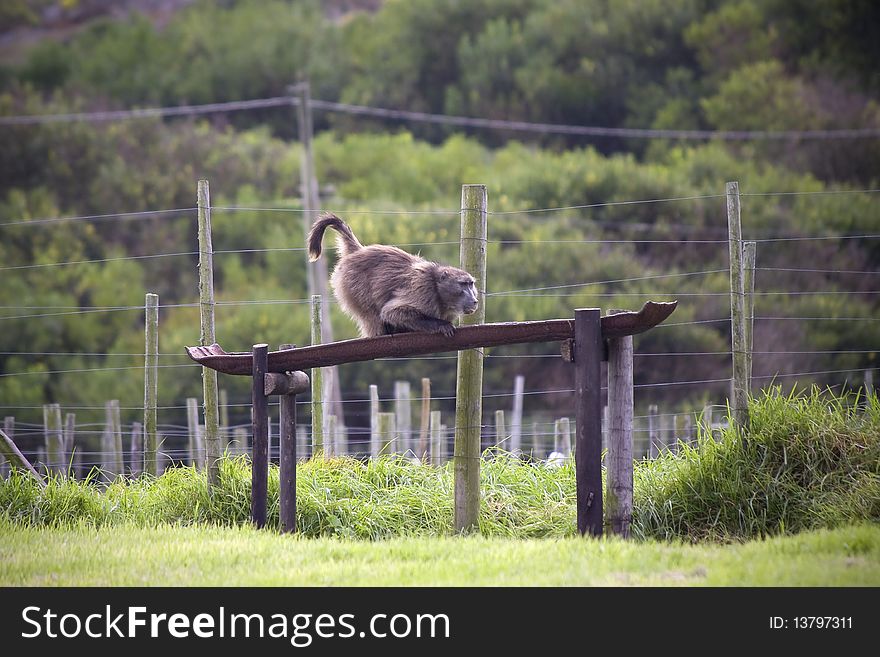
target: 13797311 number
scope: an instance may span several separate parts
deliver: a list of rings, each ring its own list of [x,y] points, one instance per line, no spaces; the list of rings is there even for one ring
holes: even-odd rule
[[[772,616],[770,619],[770,629],[817,629],[819,630],[852,629],[853,625],[852,617],[834,616],[796,616],[789,618],[778,616]]]

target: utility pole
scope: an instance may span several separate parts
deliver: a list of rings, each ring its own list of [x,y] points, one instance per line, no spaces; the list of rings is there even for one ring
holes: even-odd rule
[[[296,100],[298,132],[302,149],[301,172],[301,193],[303,209],[304,244],[311,227],[320,209],[320,203],[317,179],[314,166],[312,112],[309,81],[304,81],[290,87],[290,92]],[[314,295],[319,295],[322,300],[321,308],[322,316],[322,342],[333,342],[334,338],[329,310],[331,301],[328,290],[328,278],[327,262],[326,257],[313,262],[307,262],[308,286],[309,299]],[[325,415],[334,415],[344,424],[341,389],[337,366],[324,368],[323,385],[323,406]]]

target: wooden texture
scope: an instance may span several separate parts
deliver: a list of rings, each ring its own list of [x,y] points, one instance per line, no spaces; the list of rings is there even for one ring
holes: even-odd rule
[[[22,469],[33,477],[39,482],[41,486],[45,486],[45,482],[43,478],[33,467],[16,446],[11,437],[7,435],[5,431],[0,431],[0,452],[5,458],[11,467]]]
[[[143,464],[143,425],[139,422],[133,422],[130,441],[130,470],[131,474],[136,476],[142,472]]]
[[[312,370],[311,375],[311,411],[312,433],[312,457],[323,457],[325,449],[324,438],[325,434],[324,425],[324,373],[320,366],[310,366]],[[314,346],[322,344],[322,329],[323,325],[322,312],[322,301],[320,295],[314,294],[311,298],[311,344]],[[290,367],[283,371],[301,370],[306,368]]]
[[[429,378],[423,377],[421,380],[421,401],[420,424],[419,438],[416,450],[416,455],[419,459],[426,460],[429,450],[428,445],[431,399],[431,383]]]
[[[430,411],[430,456],[431,464],[438,467],[443,464],[444,456],[444,437],[441,425],[441,411]]]
[[[662,447],[660,440],[658,410],[658,406],[652,403],[648,408],[648,452],[647,456],[652,459],[658,456]]]
[[[483,366],[484,349],[470,348],[459,351],[457,367],[454,461],[454,530],[459,533],[472,531],[478,524],[480,501],[479,479],[480,465]],[[479,302],[476,312],[462,317],[461,324],[464,327],[484,323],[486,314],[485,304],[486,298],[487,193],[485,185],[463,185],[462,191],[460,267],[474,276]]]
[[[732,362],[732,393],[731,414],[738,429],[745,429],[748,425],[748,364],[746,340],[746,320],[743,263],[743,250],[741,233],[740,200],[738,182],[728,182],[726,188],[728,223],[731,306]]]
[[[252,357],[253,364],[252,401],[253,416],[252,423],[253,440],[252,449],[252,488],[251,515],[252,521],[258,528],[265,526],[267,519],[268,475],[268,399],[264,393],[264,381],[267,370],[267,364],[268,344],[255,344],[253,348]]]
[[[515,453],[521,451],[522,445],[522,422],[523,406],[524,384],[524,376],[516,375],[514,382],[513,405],[510,421],[510,450]]]
[[[158,476],[159,472],[158,463],[157,411],[158,395],[158,295],[147,292],[145,303],[146,310],[145,317],[145,381],[144,404],[144,472],[153,476]]]
[[[575,451],[577,526],[579,533],[601,536],[603,528],[603,512],[601,455],[602,433],[601,364],[603,349],[600,309],[577,309],[575,313],[575,344],[576,444]]]
[[[200,345],[207,345],[215,343],[213,260],[213,254],[209,184],[207,180],[199,180],[197,188],[199,263]],[[217,372],[209,368],[202,368],[203,387],[204,431],[203,438],[205,453],[205,462],[209,491],[219,483],[219,461],[222,456],[222,448],[220,440]]]
[[[378,429],[380,445],[380,454],[385,455],[392,454],[395,450],[396,441],[395,414],[390,412],[386,413],[380,412],[378,418]]]
[[[369,387],[370,409],[370,455],[375,458],[380,454],[381,450],[379,427],[379,417],[380,409],[378,393],[378,386],[371,384]]]
[[[751,391],[753,345],[754,311],[755,303],[754,289],[755,285],[756,241],[744,241],[743,246],[744,323],[745,339],[746,369],[746,381],[747,391]]]
[[[66,459],[64,449],[62,419],[60,405],[56,403],[43,405],[44,417],[44,431],[47,467],[48,471],[56,475],[63,476],[66,470],[65,463]]]
[[[398,438],[396,446],[396,450],[402,453],[415,452],[412,445],[412,418],[411,389],[409,381],[396,381],[394,386],[395,404],[396,427]]]
[[[289,352],[279,351],[269,353],[269,371],[282,372],[393,357],[404,357],[505,345],[545,342],[561,342],[574,337],[574,319],[557,319],[539,321],[484,324],[458,327],[454,336],[448,338],[442,335],[416,332],[348,340],[299,348]],[[601,317],[602,337],[606,339],[641,333],[654,327],[667,319],[675,309],[677,302],[649,302],[638,312],[620,313]],[[252,366],[251,353],[237,352],[227,353],[218,343],[205,347],[186,347],[186,352],[194,361],[223,373],[234,375],[250,375]],[[604,359],[604,348],[600,356]]]
[[[506,451],[511,451],[509,443],[509,436],[505,426],[505,415],[503,410],[499,409],[495,411],[495,438],[496,446]]]
[[[629,537],[632,518],[633,492],[633,342],[632,335],[608,341],[608,452],[606,458],[606,493],[605,502],[606,524],[611,533],[625,538]]]
[[[291,533],[296,531],[296,468],[297,456],[296,397],[297,391],[295,387],[280,396],[279,423],[279,504],[280,526],[282,532]],[[293,349],[294,345],[281,345],[282,350]],[[308,379],[301,391],[308,390]]]
[[[284,374],[272,372],[267,373],[264,378],[264,393],[266,396],[277,395],[295,395],[306,392],[310,389],[310,381],[308,376],[303,372],[297,371]]]

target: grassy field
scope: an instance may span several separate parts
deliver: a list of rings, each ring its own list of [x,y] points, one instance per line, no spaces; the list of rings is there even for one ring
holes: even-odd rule
[[[477,537],[397,538],[374,542],[331,538],[305,539],[247,528],[191,527],[140,528],[131,526],[57,529],[15,526],[0,523],[0,586],[595,586],[880,586],[880,525],[862,525],[735,544],[687,544],[679,542],[603,540],[573,538],[528,540]]]
[[[298,537],[277,535],[279,471],[272,466],[269,481],[269,531],[256,532],[249,527],[251,472],[246,458],[223,460],[219,485],[209,494],[205,474],[192,468],[173,468],[160,477],[123,478],[109,485],[52,478],[44,488],[20,473],[0,482],[0,584],[11,585],[512,585],[674,585],[825,586],[880,585],[880,404],[813,392],[797,397],[771,394],[753,404],[751,430],[746,439],[731,429],[634,467],[633,542],[584,540],[575,534],[575,478],[572,463],[556,468],[498,453],[488,454],[481,467],[480,538],[453,536],[453,470],[451,464],[438,468],[391,456],[363,462],[352,458],[306,461],[297,466]]]

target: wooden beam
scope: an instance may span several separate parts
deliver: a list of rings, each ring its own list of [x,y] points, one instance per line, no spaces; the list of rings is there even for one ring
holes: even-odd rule
[[[270,352],[268,356],[268,372],[284,372],[392,357],[405,357],[511,344],[542,342],[562,342],[575,337],[575,321],[570,318],[542,321],[482,324],[457,328],[453,337],[417,332],[348,340],[299,348],[295,350]],[[653,328],[669,317],[677,306],[677,302],[649,302],[638,312],[618,313],[601,317],[601,339],[608,339],[638,334]],[[225,374],[240,375],[252,375],[253,356],[250,352],[227,353],[217,344],[201,347],[186,347],[186,352],[195,362]]]
[[[576,437],[575,456],[577,525],[579,533],[601,536],[603,529],[603,502],[601,462],[602,434],[601,366],[603,343],[600,328],[600,309],[578,309],[575,313],[576,326],[574,363],[576,398]]]

